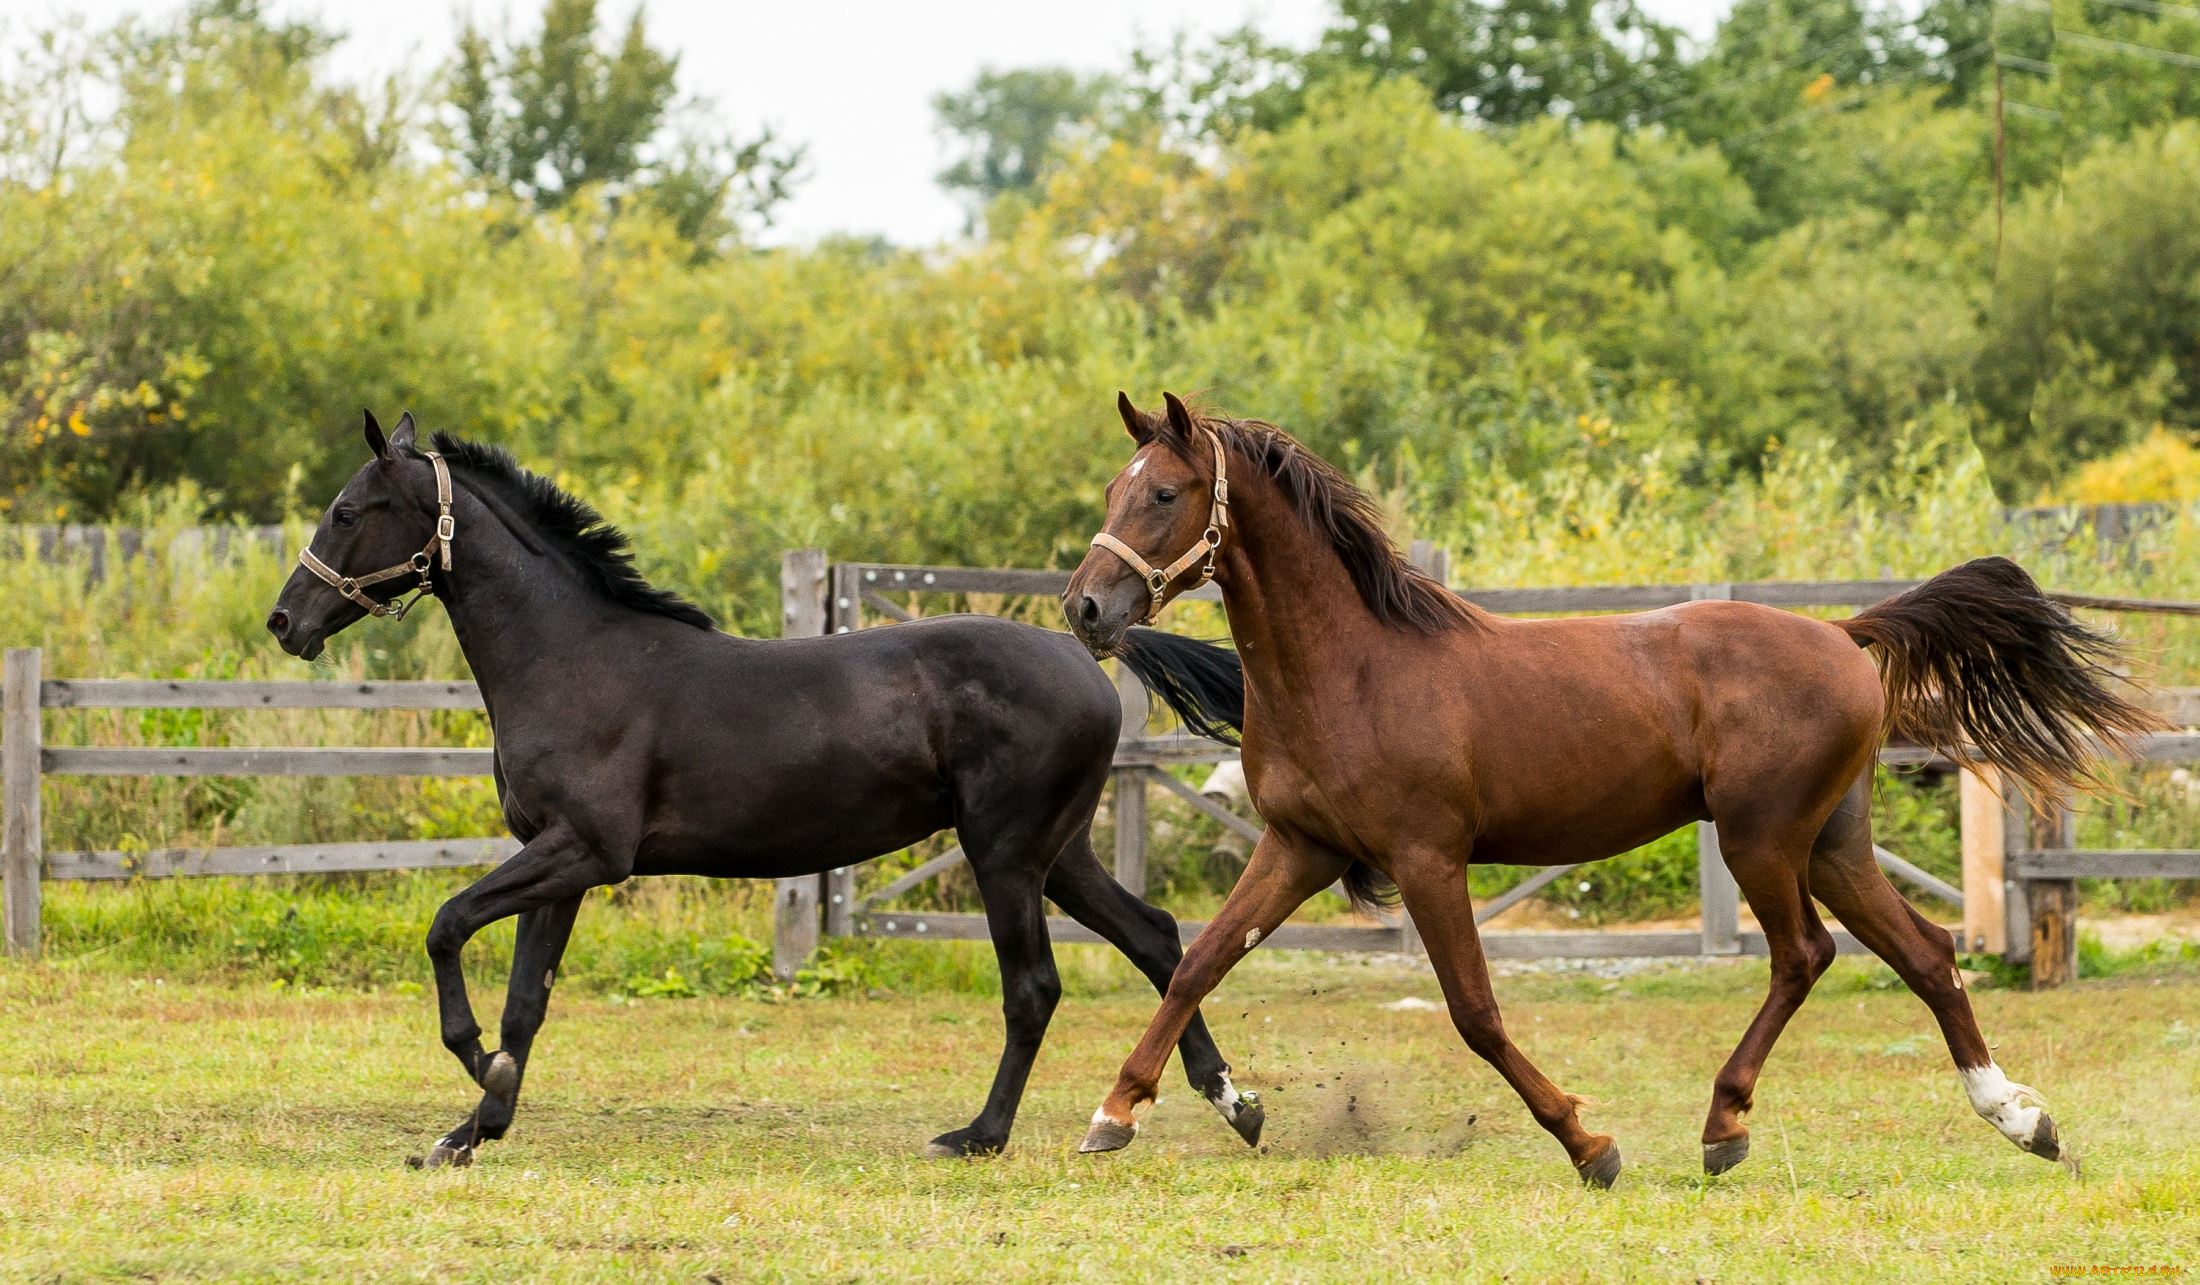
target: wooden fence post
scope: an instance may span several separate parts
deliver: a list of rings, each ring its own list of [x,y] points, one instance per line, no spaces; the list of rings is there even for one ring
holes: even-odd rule
[[[1146,769],[1142,767],[1124,767],[1113,771],[1115,839],[1114,872],[1116,880],[1140,899],[1145,896],[1147,888],[1147,853],[1149,833]]]
[[[2031,956],[2031,979],[2034,989],[2049,989],[2068,983],[2076,978],[2077,930],[2077,897],[2074,879],[2026,880],[2030,914]],[[2063,800],[2057,798],[2032,814],[2032,846],[2036,849],[2068,849],[2075,846],[2075,816]]]
[[[41,948],[40,883],[42,875],[41,766],[42,744],[42,652],[35,647],[5,651],[4,678],[0,678],[0,702],[5,704],[0,718],[0,791],[0,807],[4,807],[4,825],[0,825],[0,854],[4,854],[4,911],[6,949],[15,955],[36,956]]]
[[[785,550],[782,561],[782,638],[821,636],[827,632],[827,586],[829,567],[827,552],[821,549]]]
[[[1409,563],[1446,588],[1450,588],[1450,553],[1448,549],[1437,546],[1433,541],[1415,540],[1410,543],[1408,555]]]
[[[2032,923],[2028,882],[2011,874],[2029,841],[2031,806],[2023,785],[2005,781],[2003,808],[2003,906],[2005,929],[2003,960],[2008,963],[2026,963],[2032,958]]]
[[[852,904],[853,871],[843,867],[823,876],[803,876],[775,881],[773,970],[782,982],[792,981],[796,972],[806,965],[818,946],[818,912],[821,899],[827,904],[828,931],[847,932]],[[822,636],[828,632],[831,569],[824,549],[785,550],[782,561],[782,638]]]
[[[834,634],[852,632],[861,627],[862,589],[858,571],[850,563],[832,566],[828,579],[827,614],[821,632]]]
[[[1967,953],[2004,955],[2008,942],[2005,909],[2005,805],[1999,793],[1999,775],[1984,765],[1959,772],[1959,811],[1962,889],[1964,893],[1962,950]]]
[[[1702,927],[1702,953],[1706,955],[1736,955],[1740,953],[1739,930],[1739,888],[1723,860],[1715,824],[1708,821],[1697,822],[1699,881]]]
[[[791,982],[816,951],[819,941],[818,902],[820,879],[816,876],[776,880],[775,901],[775,928],[773,948],[773,972],[781,982]]]
[[[1143,899],[1147,889],[1147,858],[1149,835],[1146,769],[1134,767],[1114,770],[1115,877],[1124,887]],[[1149,696],[1142,683],[1128,667],[1119,663],[1116,682],[1122,709],[1119,741],[1144,740],[1149,713]]]

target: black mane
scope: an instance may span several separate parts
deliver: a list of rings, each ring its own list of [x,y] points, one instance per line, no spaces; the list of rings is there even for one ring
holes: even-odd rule
[[[1301,523],[1325,537],[1345,565],[1367,609],[1386,627],[1432,634],[1484,623],[1479,610],[1407,562],[1381,527],[1379,511],[1373,499],[1285,431],[1265,421],[1231,419],[1194,410],[1197,425],[1214,433],[1227,451],[1259,467],[1288,496]],[[1207,448],[1187,441],[1165,414],[1147,417],[1165,443],[1187,460],[1203,466],[1212,460]]]
[[[439,431],[433,435],[433,446],[455,469],[462,469],[496,485],[518,513],[543,538],[569,556],[573,565],[611,600],[636,610],[661,615],[704,630],[715,629],[715,622],[703,609],[674,593],[651,586],[634,567],[629,537],[606,521],[591,505],[559,488],[553,482],[522,467],[508,451],[496,446],[463,440]]]

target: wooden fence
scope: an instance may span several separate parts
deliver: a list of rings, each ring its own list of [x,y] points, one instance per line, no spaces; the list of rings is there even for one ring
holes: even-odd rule
[[[1963,888],[1948,884],[1881,847],[1874,850],[1883,869],[1962,912],[1958,948],[2032,963],[2036,981],[2050,986],[2074,976],[2076,877],[2200,877],[2200,850],[2076,850],[2068,810],[2040,818],[2014,788],[2006,802],[1992,783],[1962,772]],[[783,558],[783,634],[804,636],[862,628],[866,612],[888,620],[913,620],[919,597],[938,594],[1061,595],[1071,573],[830,562],[824,550],[790,550]],[[806,957],[823,935],[982,940],[988,935],[982,914],[883,910],[885,904],[961,861],[953,849],[861,897],[856,867],[780,882],[777,945],[782,958]],[[1148,792],[1158,786],[1247,840],[1257,841],[1261,829],[1164,770],[1171,766],[1234,761],[1230,747],[1188,736],[1145,739],[1147,700],[1135,677],[1120,675],[1125,730],[1112,771],[1116,878],[1143,896],[1149,840]],[[1719,855],[1715,827],[1697,825],[1701,928],[1698,932],[1589,931],[1485,932],[1485,954],[1500,959],[1764,954],[1764,935],[1739,931],[1739,891]],[[1747,601],[1785,608],[1866,607],[1917,586],[1917,579],[1865,581],[1748,582],[1461,591],[1463,597],[1499,614],[1558,614],[1645,610],[1697,600]],[[1418,936],[1404,914],[1387,926],[1286,924],[1262,944],[1282,948],[1418,952]],[[1482,924],[1579,867],[1546,867],[1476,910]],[[2150,762],[2200,762],[2200,735],[2167,734],[2149,738],[2140,749]],[[2180,726],[2200,725],[2200,688],[2165,691],[2165,713]],[[1448,584],[1448,553],[1422,540],[1410,549],[1413,563]],[[2193,603],[2146,604],[2062,595],[2074,605],[2200,613]],[[1048,925],[1055,941],[1097,942],[1095,933],[1057,916]],[[1930,752],[1896,746],[1881,751],[1882,763],[1932,766]],[[1835,934],[1841,953],[1861,953],[1862,945],[1845,932]],[[1219,591],[1209,584],[1184,596],[1218,602]],[[1186,921],[1180,927],[1186,943],[1205,925]]]
[[[42,708],[331,709],[483,709],[479,691],[471,682],[270,682],[43,679],[40,649],[8,649],[0,686],[0,777],[0,860],[4,860],[6,943],[11,952],[36,953],[40,940],[40,880],[117,880],[143,877],[336,872],[494,865],[519,849],[510,837],[135,851],[44,851],[41,821],[41,780],[46,775],[184,776],[490,776],[493,750],[439,748],[81,748],[44,746]]]
[[[4,939],[12,952],[38,950],[40,881],[359,871],[494,865],[518,849],[510,837],[133,851],[44,851],[40,820],[41,781],[47,775],[489,776],[494,752],[483,749],[325,747],[307,748],[47,747],[40,713],[45,708],[358,709],[482,709],[479,690],[466,682],[247,682],[45,679],[39,649],[8,650],[0,702],[0,865],[5,872]],[[1961,909],[1966,948],[2032,962],[2036,978],[2049,985],[2072,975],[2076,877],[2200,877],[2200,852],[2075,849],[2069,813],[2035,817],[2022,801],[2006,805],[1988,783],[1966,772],[1962,789],[1963,887],[1951,886],[1881,848],[1878,860],[1894,875]],[[911,619],[916,612],[888,595],[973,593],[1059,596],[1069,573],[829,562],[823,550],[796,550],[783,560],[783,634],[808,637],[863,627],[865,609],[886,619]],[[896,911],[886,904],[961,860],[955,849],[860,897],[855,866],[776,883],[774,967],[790,978],[826,935],[943,939],[984,939],[983,915]],[[1148,792],[1160,787],[1238,835],[1257,842],[1259,826],[1189,787],[1166,769],[1233,760],[1235,749],[1184,735],[1147,738],[1145,692],[1127,674],[1120,683],[1127,731],[1114,759],[1115,872],[1120,881],[1143,895],[1149,837]],[[1736,955],[1765,953],[1763,934],[1740,931],[1738,891],[1718,856],[1716,832],[1709,824],[1697,827],[1703,927],[1697,932],[1489,932],[1484,947],[1492,958]],[[1782,607],[1865,606],[1913,586],[1914,581],[1707,584],[1473,591],[1462,595],[1492,611],[1515,614],[1637,610],[1702,599],[1753,601]],[[1418,951],[1409,917],[1382,926],[1289,923],[1262,944],[1287,949]],[[1483,923],[1577,868],[1546,868],[1477,910]],[[2153,762],[2200,761],[2200,735],[2153,736],[2142,749]],[[2200,724],[2200,688],[2171,693],[2167,712],[2180,725]],[[1072,920],[1051,918],[1054,940],[1091,943],[1099,938]],[[1441,577],[1446,571],[1444,552],[1416,543],[1415,562]],[[1881,754],[1890,763],[1925,764],[1931,755],[1895,746]],[[1844,932],[1836,940],[1844,953],[1862,949]],[[1189,596],[1214,599],[1212,585]],[[1187,942],[1203,926],[1185,923]]]

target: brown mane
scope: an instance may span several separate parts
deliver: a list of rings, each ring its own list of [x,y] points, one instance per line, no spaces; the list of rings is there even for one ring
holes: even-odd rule
[[[1479,610],[1408,563],[1382,529],[1374,500],[1279,426],[1256,419],[1234,419],[1194,410],[1195,423],[1215,434],[1227,451],[1255,465],[1284,491],[1303,525],[1325,536],[1348,570],[1366,608],[1386,627],[1432,635],[1465,626],[1483,626]],[[1186,460],[1205,460],[1206,450],[1187,441],[1165,414],[1149,416],[1161,440]]]

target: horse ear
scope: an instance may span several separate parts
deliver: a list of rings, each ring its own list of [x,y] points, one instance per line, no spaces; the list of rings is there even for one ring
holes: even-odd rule
[[[1144,413],[1137,408],[1125,392],[1119,391],[1117,407],[1129,434],[1138,445],[1143,446],[1151,442],[1154,436],[1154,428]]]
[[[1194,430],[1192,418],[1185,404],[1174,393],[1164,392],[1164,398],[1169,426],[1185,440],[1189,442]]]
[[[364,412],[364,434],[367,443],[377,459],[387,461],[390,457],[389,448],[380,425],[371,409]]]
[[[402,416],[391,435],[390,442],[393,453],[400,456],[416,452],[416,423],[408,409]]]

